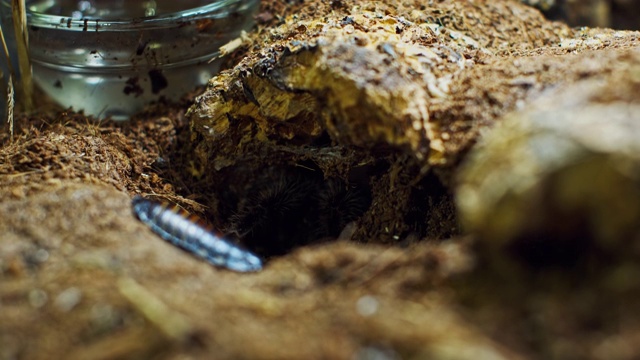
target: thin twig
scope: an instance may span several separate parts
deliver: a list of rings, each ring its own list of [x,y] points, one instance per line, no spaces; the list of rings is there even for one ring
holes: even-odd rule
[[[14,108],[15,104],[14,93],[13,78],[10,74],[9,77],[7,87],[7,121],[9,124],[10,138],[13,142],[14,132]]]
[[[24,99],[22,99],[25,111],[28,112],[32,111],[34,107],[33,102],[33,90],[32,71],[28,48],[29,43],[25,0],[12,0],[12,14],[16,38],[18,62],[21,76],[21,88]]]
[[[9,72],[9,75],[7,81],[7,123],[9,123],[9,127],[11,135],[11,141],[13,141],[14,134],[14,130],[13,113],[15,103],[14,92],[13,79],[15,75],[15,72],[13,68],[11,59],[2,27],[0,24],[0,42],[1,42]],[[0,79],[5,79],[4,74],[0,71]]]
[[[10,75],[15,77],[16,74],[14,68],[13,70],[13,66],[7,44],[2,27],[0,23],[0,41],[1,41],[4,53],[6,59],[9,72]]]

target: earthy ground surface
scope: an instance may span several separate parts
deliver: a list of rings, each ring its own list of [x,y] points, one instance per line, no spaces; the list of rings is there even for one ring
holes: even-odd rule
[[[96,122],[74,112],[49,112],[17,117],[14,138],[4,131],[0,151],[0,359],[112,359],[129,358],[188,359],[192,358],[251,359],[470,359],[632,359],[640,356],[639,290],[640,148],[636,139],[640,86],[640,33],[598,29],[575,29],[545,20],[539,12],[516,1],[399,2],[305,1],[263,1],[256,28],[229,57],[227,70],[177,104],[156,104],[126,123]],[[130,198],[137,194],[176,204],[230,234],[267,259],[264,271],[242,275],[213,267],[161,240],[133,216]],[[290,183],[305,185],[302,200],[271,209],[268,199],[288,199]]]

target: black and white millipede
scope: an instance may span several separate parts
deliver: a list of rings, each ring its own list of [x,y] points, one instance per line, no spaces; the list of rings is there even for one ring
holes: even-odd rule
[[[262,263],[261,259],[249,251],[245,250],[216,234],[198,223],[198,218],[183,211],[136,195],[132,200],[133,210],[138,219],[151,228],[151,230],[167,241],[199,257],[216,266],[224,267],[239,272],[247,272],[258,271],[262,269]]]

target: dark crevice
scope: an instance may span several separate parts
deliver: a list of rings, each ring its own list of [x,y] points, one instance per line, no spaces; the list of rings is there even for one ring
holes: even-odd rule
[[[443,239],[450,238],[458,234],[457,222],[455,217],[454,202],[453,196],[441,181],[436,174],[430,171],[418,184],[413,187],[410,197],[407,214],[405,216],[405,222],[411,230],[413,236]]]
[[[240,197],[236,212],[230,219],[230,233],[234,234],[250,249],[267,258],[285,254],[298,247],[331,239],[337,238],[346,225],[362,216],[369,207],[371,200],[370,189],[359,184],[349,184],[338,178],[324,179],[321,171],[306,167],[285,166],[287,167],[274,167],[267,170],[249,186],[247,193]]]

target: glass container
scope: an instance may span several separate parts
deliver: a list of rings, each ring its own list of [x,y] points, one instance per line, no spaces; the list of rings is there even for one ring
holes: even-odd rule
[[[63,107],[72,107],[99,118],[110,117],[117,120],[125,120],[149,103],[162,97],[175,100],[199,85],[203,85],[219,70],[220,62],[218,50],[223,45],[236,38],[253,25],[253,19],[260,0],[152,0],[148,1],[126,0],[95,0],[89,1],[67,0],[26,0],[29,29],[29,45],[35,83]],[[10,0],[2,0],[3,27],[11,21]]]

